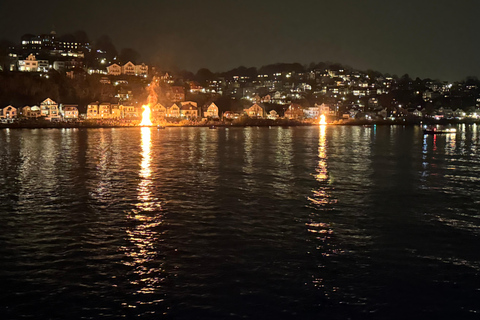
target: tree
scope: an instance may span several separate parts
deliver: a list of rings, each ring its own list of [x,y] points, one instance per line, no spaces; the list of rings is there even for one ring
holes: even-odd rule
[[[95,43],[94,49],[95,51],[99,50],[104,51],[108,60],[112,60],[116,57],[118,53],[116,49],[109,36],[105,35],[103,35],[99,37]]]
[[[216,77],[214,75],[209,69],[205,68],[202,68],[198,70],[195,76],[196,81],[197,81],[203,85],[205,84],[207,80],[212,80]]]
[[[73,35],[75,38],[77,42],[84,43],[90,43],[89,37],[88,36],[86,32],[82,30],[78,30],[74,32]]]
[[[130,61],[135,64],[137,64],[139,61],[140,55],[137,51],[132,48],[124,48],[120,51],[119,58],[120,62],[124,64]]]
[[[69,34],[64,34],[58,37],[59,42],[60,41],[69,42],[75,42],[76,40],[75,36],[73,34],[67,33]]]
[[[0,70],[8,70],[9,59],[8,55],[9,51],[9,48],[14,46],[14,43],[10,41],[5,39],[1,39],[0,42]]]

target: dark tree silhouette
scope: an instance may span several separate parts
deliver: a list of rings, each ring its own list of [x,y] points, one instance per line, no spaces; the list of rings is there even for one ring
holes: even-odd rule
[[[76,41],[82,43],[90,43],[89,37],[88,36],[86,32],[82,30],[78,30],[74,32],[73,35]]]
[[[124,48],[120,51],[119,58],[120,62],[124,64],[130,61],[135,64],[136,64],[139,62],[140,54],[135,50],[131,48]]]
[[[112,42],[109,36],[105,35],[103,35],[99,37],[95,43],[94,50],[96,51],[98,50],[105,51],[107,59],[112,60],[116,57],[118,53],[116,48]]]
[[[203,85],[205,84],[207,80],[212,80],[216,77],[215,76],[209,69],[205,68],[202,68],[198,70],[195,76],[196,81],[197,81]]]

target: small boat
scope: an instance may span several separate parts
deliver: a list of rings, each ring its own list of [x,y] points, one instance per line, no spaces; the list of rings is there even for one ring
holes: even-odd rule
[[[439,129],[436,127],[430,127],[424,129],[424,134],[451,134],[456,133],[456,129],[454,128],[447,128]]]
[[[210,128],[208,129],[217,129],[218,127],[214,125],[212,125],[208,127]]]
[[[161,129],[165,129],[165,126],[157,125],[157,130]]]

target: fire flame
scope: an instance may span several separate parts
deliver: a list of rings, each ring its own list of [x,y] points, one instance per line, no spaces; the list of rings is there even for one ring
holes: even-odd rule
[[[142,120],[140,124],[140,126],[151,126],[152,124],[151,120],[150,119],[151,110],[149,105],[143,105],[144,110],[142,113]]]
[[[322,114],[320,117],[320,121],[319,124],[322,125],[326,125],[327,123],[326,124],[326,119],[325,115]]]

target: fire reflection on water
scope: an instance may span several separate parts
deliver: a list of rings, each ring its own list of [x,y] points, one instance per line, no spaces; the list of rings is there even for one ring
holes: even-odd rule
[[[327,152],[326,130],[326,126],[322,125],[319,129],[319,136],[318,159],[318,164],[316,170],[315,176],[316,180],[324,185],[329,183],[329,180],[327,164]],[[327,193],[327,187],[321,187],[317,190],[314,190],[313,193],[314,196],[309,198],[312,203],[316,205],[322,206],[329,203],[329,196]]]
[[[152,183],[151,156],[151,132],[150,128],[144,127],[141,128],[142,146],[142,159],[140,173],[139,173],[141,180],[138,189],[138,198],[139,202],[137,206],[140,210],[145,211],[150,211],[154,210],[152,203],[153,198],[152,191]]]
[[[320,125],[319,131],[318,161],[314,176],[319,185],[316,189],[312,191],[313,195],[307,199],[309,199],[315,210],[311,215],[310,221],[306,225],[308,232],[314,236],[315,249],[320,252],[319,259],[317,263],[319,268],[323,268],[325,264],[325,259],[334,254],[338,254],[340,250],[334,247],[331,242],[334,232],[329,217],[326,213],[333,209],[336,200],[332,198],[331,193],[330,179],[328,170],[327,161],[328,157],[327,150],[326,125]],[[313,286],[325,288],[325,275],[324,274],[313,275]]]
[[[139,173],[140,181],[137,189],[138,193],[136,207],[129,216],[133,226],[126,231],[128,240],[131,244],[124,248],[127,258],[124,263],[132,268],[133,272],[136,276],[131,278],[131,284],[135,286],[136,294],[149,294],[158,293],[161,288],[161,284],[165,279],[165,274],[161,254],[158,246],[162,240],[161,238],[162,234],[160,228],[163,218],[161,204],[154,194],[153,175],[151,165],[152,156],[151,129],[144,126],[141,130],[141,135],[142,159]],[[139,296],[134,304],[143,304]],[[128,307],[137,307],[134,305],[128,305]],[[163,300],[158,299],[157,304]],[[150,305],[152,300],[148,300]]]

